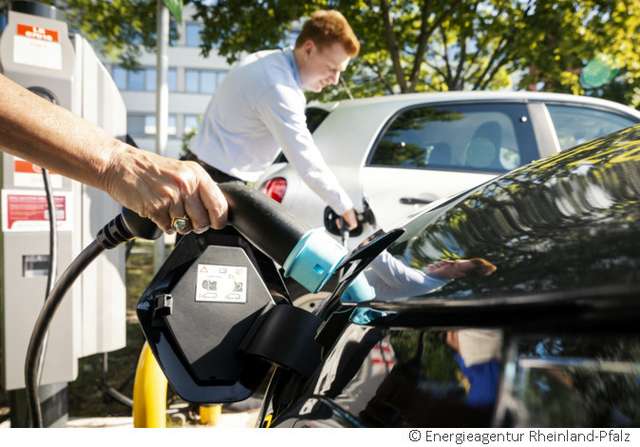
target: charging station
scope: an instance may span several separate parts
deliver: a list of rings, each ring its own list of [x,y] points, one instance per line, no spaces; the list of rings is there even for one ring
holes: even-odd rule
[[[20,389],[25,387],[24,373],[25,353],[34,324],[45,299],[49,248],[49,232],[47,206],[40,167],[2,152],[0,167],[2,207],[2,223],[0,237],[0,387],[12,393],[12,426],[26,426]],[[0,38],[0,73],[102,128],[116,138],[126,134],[126,108],[117,87],[87,41],[78,34],[70,33],[66,23],[60,20],[54,7],[33,2],[15,1],[4,20],[4,29]],[[71,289],[50,327],[39,396],[42,402],[45,427],[63,424],[67,417],[67,382],[77,379],[79,358],[98,353],[110,352],[126,346],[126,303],[124,246],[106,253],[94,262]],[[102,225],[121,210],[107,194],[51,172],[51,180],[56,212],[58,240],[57,245],[59,272],[88,244]]]

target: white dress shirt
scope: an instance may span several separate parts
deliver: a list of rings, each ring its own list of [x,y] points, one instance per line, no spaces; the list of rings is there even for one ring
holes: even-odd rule
[[[228,174],[246,181],[256,181],[273,162],[281,150],[308,186],[339,214],[353,207],[352,202],[326,164],[307,127],[305,112],[306,103],[292,49],[262,51],[250,55],[227,74],[208,105],[202,124],[191,150],[199,158],[214,167]]]

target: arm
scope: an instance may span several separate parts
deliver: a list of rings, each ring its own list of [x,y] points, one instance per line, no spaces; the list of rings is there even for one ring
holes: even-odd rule
[[[374,259],[364,271],[364,273],[369,283],[376,291],[376,297],[381,298],[400,298],[418,296],[432,291],[441,287],[448,282],[446,279],[437,277],[427,274],[420,270],[410,267],[394,257],[385,249]]]
[[[338,213],[342,215],[353,208],[353,204],[346,193],[339,184],[334,174],[331,172],[314,142],[306,124],[304,97],[289,86],[278,85],[264,94],[256,106],[260,116],[279,144],[287,158],[292,164],[305,183],[331,207]]]
[[[0,75],[0,149],[108,193],[117,201],[144,217],[149,217],[165,231],[170,230],[171,217],[189,214],[195,228],[213,227],[220,228],[226,223],[227,204],[220,190],[201,167],[197,163],[174,160],[136,149],[109,136],[101,129],[60,107],[54,105]]]

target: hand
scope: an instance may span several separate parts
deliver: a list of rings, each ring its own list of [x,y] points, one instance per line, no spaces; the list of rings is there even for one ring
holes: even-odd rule
[[[434,276],[446,279],[455,279],[465,277],[469,271],[474,268],[474,264],[469,260],[442,260],[427,266],[427,273]]]
[[[217,185],[200,165],[194,162],[171,159],[124,145],[123,149],[114,153],[105,173],[105,190],[118,202],[142,216],[149,218],[167,233],[175,232],[171,226],[172,218],[187,216],[191,219],[192,227],[180,233],[186,234],[192,230],[200,234],[211,227],[218,229],[224,228],[227,220],[228,206],[227,201]]]
[[[428,274],[434,276],[446,279],[456,279],[470,276],[477,277],[488,276],[494,273],[498,269],[495,265],[483,258],[474,258],[470,259],[448,260],[441,260],[427,266],[426,270]]]
[[[459,351],[459,346],[458,331],[447,331],[446,334],[446,342],[453,350],[458,351]]]
[[[346,224],[348,229],[351,230],[355,229],[358,225],[358,223],[355,211],[353,208],[352,208],[344,212],[342,216]]]

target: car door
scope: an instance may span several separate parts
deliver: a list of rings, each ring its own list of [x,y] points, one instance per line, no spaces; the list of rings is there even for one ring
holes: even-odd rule
[[[497,175],[511,170],[537,158],[539,153],[525,103],[505,102],[430,104],[410,107],[397,113],[384,128],[370,152],[362,172],[362,181],[364,195],[381,227],[387,229],[400,224],[427,204],[481,184]]]
[[[617,111],[593,107],[582,104],[573,104],[551,103],[547,102],[546,106],[555,130],[561,151],[569,148],[633,125],[640,122],[637,118]]]

